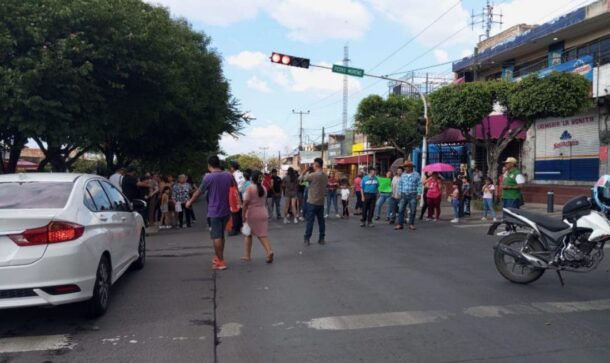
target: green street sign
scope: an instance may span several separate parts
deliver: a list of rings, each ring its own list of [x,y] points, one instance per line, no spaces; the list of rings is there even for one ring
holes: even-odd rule
[[[343,66],[341,65],[333,65],[332,68],[332,72],[358,77],[363,77],[364,75],[364,69]]]

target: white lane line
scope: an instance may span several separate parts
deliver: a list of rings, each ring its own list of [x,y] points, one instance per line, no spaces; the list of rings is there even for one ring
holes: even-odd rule
[[[401,326],[436,323],[452,318],[461,314],[447,311],[404,311],[396,312],[316,318],[302,323],[309,328],[319,330],[352,330]],[[527,304],[495,305],[468,307],[462,311],[462,315],[478,318],[501,318],[508,315],[525,315],[558,314],[598,311],[610,311],[610,299],[597,300],[570,302],[543,302]]]
[[[221,326],[218,335],[219,338],[233,337],[241,335],[241,330],[243,327],[243,325],[238,323],[226,323]]]
[[[0,338],[0,353],[11,353],[35,351],[48,351],[68,349],[72,349],[75,344],[71,342],[71,338],[67,335],[50,335],[46,336],[13,337],[9,338]]]
[[[396,312],[373,314],[344,316],[316,318],[304,323],[310,328],[318,330],[349,330],[386,327],[399,326],[404,326],[439,322],[449,318],[452,314],[446,311],[407,311],[403,312]]]
[[[450,224],[454,227],[459,228],[476,228],[489,227],[492,225],[490,224]]]

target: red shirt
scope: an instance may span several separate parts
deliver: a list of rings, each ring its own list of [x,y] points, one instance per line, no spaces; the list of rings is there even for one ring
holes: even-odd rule
[[[430,198],[437,198],[441,196],[441,191],[440,182],[433,178],[431,178],[426,181],[426,185],[428,189],[427,195],[426,196]]]
[[[360,192],[362,191],[362,187],[361,182],[362,184],[362,179],[360,177],[356,177],[354,180],[354,188],[355,192]]]

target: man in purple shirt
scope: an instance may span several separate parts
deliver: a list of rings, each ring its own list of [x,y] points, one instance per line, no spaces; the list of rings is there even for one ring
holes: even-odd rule
[[[224,233],[225,227],[231,214],[229,202],[229,191],[231,186],[234,182],[233,176],[229,173],[221,170],[220,165],[220,161],[217,155],[213,155],[208,158],[208,168],[209,172],[204,178],[199,189],[193,195],[190,200],[186,203],[186,207],[190,208],[195,201],[203,194],[207,191],[208,195],[208,211],[207,215],[210,219],[211,225],[211,237],[214,243],[214,247],[216,255],[213,260],[212,269],[223,270],[227,268],[224,259],[224,250],[225,238]]]

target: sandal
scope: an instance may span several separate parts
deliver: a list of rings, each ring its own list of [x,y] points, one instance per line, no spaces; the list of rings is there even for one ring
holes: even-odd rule
[[[273,252],[271,253],[267,256],[267,258],[266,262],[269,264],[273,262],[274,257],[274,253]]]
[[[241,260],[245,262],[250,262],[251,260],[251,258],[243,257],[241,257]]]
[[[414,225],[410,225],[409,228],[409,229],[413,231],[417,229],[416,228]]]

